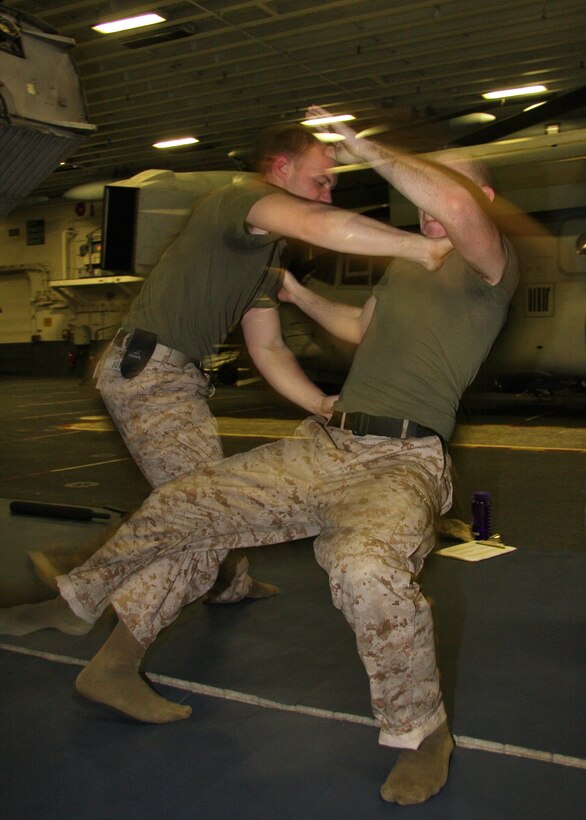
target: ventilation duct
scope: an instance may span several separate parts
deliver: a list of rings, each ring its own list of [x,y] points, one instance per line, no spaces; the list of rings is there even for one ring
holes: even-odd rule
[[[63,161],[74,153],[81,142],[97,129],[88,123],[78,75],[69,52],[75,41],[61,36],[42,22],[0,4],[0,217],[5,216]]]

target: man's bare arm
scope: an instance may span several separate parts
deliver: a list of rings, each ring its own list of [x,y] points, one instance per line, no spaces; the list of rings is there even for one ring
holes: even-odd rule
[[[377,171],[410,200],[442,225],[455,250],[461,254],[488,283],[495,284],[500,281],[505,264],[506,254],[498,228],[488,213],[489,198],[482,202],[482,189],[454,169],[423,160],[414,155],[388,149],[383,145],[379,151],[381,161],[376,167]]]
[[[255,365],[269,384],[283,396],[311,413],[329,417],[337,396],[327,396],[307,377],[294,356],[283,340],[278,312],[276,308],[252,308],[245,313],[241,321],[244,337],[248,351]]]
[[[430,239],[391,227],[359,214],[336,208],[330,205],[301,199],[285,192],[279,191],[262,198],[253,205],[247,217],[247,223],[254,228],[307,242],[317,246],[341,252],[374,256],[399,257],[419,262],[430,270],[436,270],[453,247],[447,239]]]
[[[281,301],[293,303],[326,330],[342,340],[357,344],[361,341],[372,316],[377,299],[372,295],[362,307],[354,306],[331,301],[302,286],[290,273],[286,271],[279,297]]]
[[[333,130],[345,137],[344,150],[356,158],[369,163],[384,178],[419,208],[437,220],[444,228],[455,249],[471,264],[486,281],[495,284],[500,280],[505,262],[505,252],[500,233],[485,206],[494,193],[489,187],[481,188],[457,170],[457,165],[452,168],[443,164],[429,162],[413,154],[366,139],[359,139],[353,130],[344,123],[336,123],[331,126]],[[314,106],[307,111],[309,116],[324,116],[329,112]],[[488,199],[482,202],[483,190]]]

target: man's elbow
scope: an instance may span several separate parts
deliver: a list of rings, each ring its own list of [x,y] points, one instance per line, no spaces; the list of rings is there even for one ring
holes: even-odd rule
[[[453,225],[456,229],[466,224],[474,218],[477,210],[480,206],[475,199],[465,188],[453,192],[441,200],[442,216],[440,220],[445,226]]]
[[[283,341],[269,345],[265,345],[256,347],[252,346],[247,349],[250,357],[260,371],[268,367],[278,366],[280,362],[293,355],[290,350]]]

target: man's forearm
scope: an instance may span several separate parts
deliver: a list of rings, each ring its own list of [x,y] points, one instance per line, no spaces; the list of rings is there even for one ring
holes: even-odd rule
[[[360,343],[361,335],[360,318],[363,310],[355,306],[333,302],[298,284],[290,292],[290,301],[327,331],[340,339],[356,344]]]
[[[373,256],[399,257],[423,261],[428,255],[419,235],[409,233],[361,215],[328,207],[316,214],[308,228],[312,233],[311,244],[347,254],[355,254]]]
[[[456,179],[447,167],[434,164],[397,148],[386,146],[369,140],[358,140],[356,144],[361,144],[361,156],[384,178],[398,191],[422,210],[442,222],[448,221],[451,217],[454,197],[458,201],[465,200],[465,205],[472,206],[475,200],[462,183],[462,179]]]
[[[254,204],[248,215],[249,224],[259,229],[301,240],[317,246],[344,253],[375,256],[400,257],[421,263],[429,269],[435,270],[452,247],[446,240],[433,240],[386,225],[364,216],[319,203],[300,200],[285,193],[276,193],[263,198]]]
[[[328,416],[331,412],[336,396],[328,396],[315,385],[306,375],[288,347],[284,346],[271,349],[256,350],[254,354],[253,360],[260,373],[271,386],[284,397],[313,414]]]

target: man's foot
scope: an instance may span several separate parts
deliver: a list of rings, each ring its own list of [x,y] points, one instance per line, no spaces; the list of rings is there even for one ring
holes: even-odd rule
[[[247,599],[259,599],[268,598],[278,594],[280,591],[278,587],[272,584],[260,582],[252,579],[252,586],[246,596]]]
[[[471,525],[458,519],[440,518],[437,524],[436,533],[438,537],[442,539],[457,540],[464,542],[470,541],[474,538]]]
[[[248,593],[242,597],[234,599],[235,598],[225,597],[226,591],[223,585],[217,583],[203,597],[203,602],[210,604],[220,604],[237,603],[243,600],[249,599],[256,600],[268,598],[280,593],[279,587],[269,583],[260,582],[252,579],[252,583]]]
[[[85,698],[112,708],[141,722],[160,724],[169,723],[188,718],[192,711],[191,707],[175,703],[158,695],[141,676],[136,668],[121,666],[109,666],[101,661],[98,654],[82,671],[75,681],[76,690]]]
[[[447,779],[450,758],[454,745],[447,723],[443,724],[425,739],[417,750],[402,750],[396,763],[380,790],[382,800],[403,805],[411,805],[424,802],[440,791]]]
[[[57,598],[32,604],[26,604],[0,610],[0,633],[15,636],[20,636],[48,628],[54,628],[66,634],[73,635],[83,635],[87,633],[93,628],[93,624],[81,619],[73,613],[64,599],[59,596]]]
[[[159,696],[141,676],[138,668],[146,651],[123,622],[119,622],[106,642],[77,678],[75,684],[77,691],[86,698],[110,707],[142,722],[161,724],[173,722],[188,718],[192,712],[191,707],[178,704]]]

